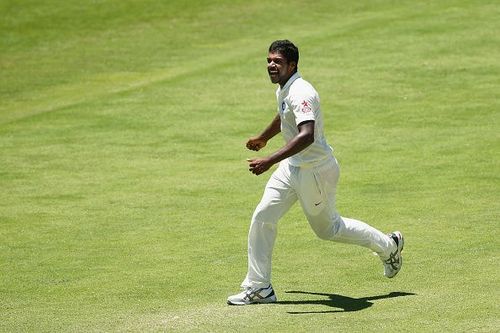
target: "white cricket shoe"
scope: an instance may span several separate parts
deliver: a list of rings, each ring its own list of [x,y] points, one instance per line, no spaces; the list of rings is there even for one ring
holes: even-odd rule
[[[401,253],[403,249],[404,244],[404,240],[403,235],[398,230],[387,235],[393,239],[397,247],[395,252],[391,253],[389,259],[382,260],[384,267],[384,276],[388,278],[392,278],[398,274],[402,267],[403,261]]]
[[[240,293],[235,295],[230,296],[227,300],[227,304],[232,305],[246,305],[260,303],[273,303],[277,301],[277,299],[273,289],[271,285],[267,286],[269,287],[263,288],[247,288]]]

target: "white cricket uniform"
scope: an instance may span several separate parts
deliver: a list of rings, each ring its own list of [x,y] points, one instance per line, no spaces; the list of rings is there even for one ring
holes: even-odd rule
[[[389,236],[361,221],[342,217],[337,212],[335,206],[335,196],[339,173],[339,168],[332,149],[328,144],[323,133],[323,119],[320,109],[319,95],[310,83],[302,79],[299,73],[295,73],[287,82],[283,88],[278,88],[276,93],[281,123],[281,131],[286,143],[298,134],[298,124],[307,121],[315,121],[315,141],[302,151],[280,162],[279,166],[269,179],[262,198],[253,215],[248,237],[248,273],[241,287],[264,288],[271,283],[271,258],[277,231],[277,222],[291,207],[295,202],[299,201],[310,225],[317,236],[322,239],[354,244],[370,248],[382,258],[388,258],[391,252],[395,250],[395,245]]]

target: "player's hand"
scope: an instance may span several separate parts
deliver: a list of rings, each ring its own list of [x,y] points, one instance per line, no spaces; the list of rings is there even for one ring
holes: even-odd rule
[[[250,159],[246,159],[249,164],[249,171],[256,175],[259,175],[265,172],[270,169],[273,164],[269,159],[265,158],[254,158]]]
[[[258,137],[252,137],[247,141],[246,146],[249,150],[258,151],[264,147],[266,146],[266,140],[264,140]]]

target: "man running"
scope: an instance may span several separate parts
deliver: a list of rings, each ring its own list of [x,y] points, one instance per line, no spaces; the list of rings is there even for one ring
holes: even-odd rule
[[[302,79],[298,71],[299,52],[297,47],[289,40],[277,40],[270,45],[267,61],[267,69],[271,82],[279,85],[276,92],[278,113],[260,135],[250,138],[246,144],[247,148],[254,151],[264,148],[269,140],[281,132],[286,142],[284,146],[266,157],[249,159],[249,170],[256,175],[262,174],[279,162],[278,167],[271,176],[265,188],[263,196],[253,215],[248,236],[248,272],[241,286],[244,291],[228,298],[227,303],[231,305],[241,305],[276,302],[276,295],[271,285],[271,258],[276,235],[278,221],[298,200],[313,231],[321,239],[364,246],[378,254],[384,266],[384,275],[390,279],[400,271],[402,264],[403,237],[399,230],[387,235],[363,222],[353,219],[342,217],[337,213],[335,206],[336,188],[339,176],[339,167],[333,154],[333,150],[327,142],[323,132],[323,117],[321,112],[319,95],[310,83]]]

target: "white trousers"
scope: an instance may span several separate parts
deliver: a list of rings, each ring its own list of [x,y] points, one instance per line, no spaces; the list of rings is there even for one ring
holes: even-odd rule
[[[265,288],[271,283],[271,265],[272,253],[277,233],[277,222],[291,207],[296,201],[300,202],[304,213],[312,229],[319,238],[332,241],[360,245],[370,249],[384,259],[389,257],[390,253],[395,250],[395,244],[390,237],[365,223],[357,220],[341,217],[337,212],[335,206],[336,188],[339,176],[339,168],[337,160],[333,157],[324,161],[313,167],[295,167],[290,165],[287,160],[282,161],[267,183],[263,196],[253,215],[248,236],[248,273],[241,287]]]

